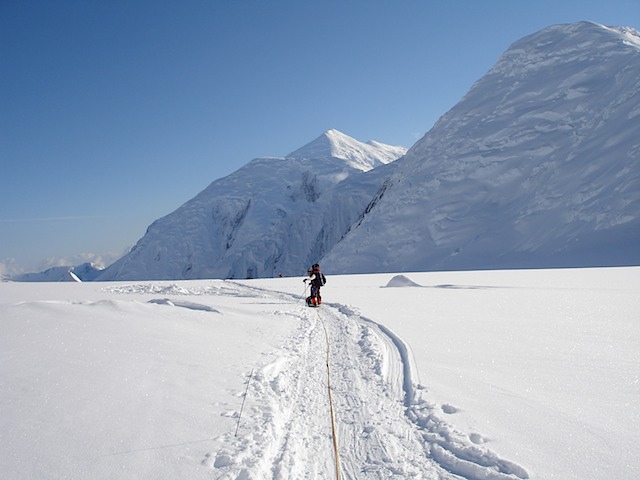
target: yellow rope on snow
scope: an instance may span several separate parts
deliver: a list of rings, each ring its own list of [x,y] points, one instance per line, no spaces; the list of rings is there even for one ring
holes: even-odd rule
[[[338,447],[337,433],[335,425],[335,418],[331,390],[330,367],[330,347],[328,331],[318,309],[316,312],[325,332],[326,345],[327,384],[329,401],[331,421],[332,432],[334,453],[335,455],[336,480],[341,480],[341,474],[340,459]]]

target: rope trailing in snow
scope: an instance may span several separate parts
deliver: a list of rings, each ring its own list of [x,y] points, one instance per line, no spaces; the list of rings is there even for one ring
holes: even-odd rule
[[[240,412],[236,428],[235,435],[233,436],[237,437],[238,431],[239,426],[247,395],[248,388],[252,378],[254,370],[252,368],[250,375],[249,379],[248,379],[244,394]]]
[[[317,309],[316,312],[325,332],[326,346],[326,355],[327,377],[327,384],[329,401],[331,421],[333,444],[335,458],[336,476],[336,480],[341,480],[341,474],[340,459],[338,447],[337,432],[335,424],[335,419],[331,389],[330,366],[330,345],[328,332],[324,320]]]

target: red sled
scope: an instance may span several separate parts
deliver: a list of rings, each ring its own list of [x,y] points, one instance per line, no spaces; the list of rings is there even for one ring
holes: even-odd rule
[[[309,307],[319,307],[321,303],[321,297],[317,297],[312,296],[308,297],[307,296],[306,302]]]

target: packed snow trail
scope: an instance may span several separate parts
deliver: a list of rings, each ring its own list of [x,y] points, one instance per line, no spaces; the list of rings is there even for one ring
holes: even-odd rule
[[[335,416],[332,396],[330,360],[331,361],[330,341],[326,325],[322,319],[321,315],[318,312],[318,317],[321,322],[325,333],[326,349],[327,384],[331,424],[332,436],[335,460],[336,474],[336,479],[341,480],[341,473],[340,456],[338,446],[337,430],[335,424]]]
[[[508,479],[529,478],[524,469],[473,443],[469,436],[457,431],[439,418],[435,407],[423,400],[411,377],[410,352],[405,343],[387,328],[359,315],[349,307],[326,304],[317,310],[298,305],[287,311],[277,311],[273,316],[292,316],[300,320],[298,327],[272,361],[256,369],[247,391],[245,415],[236,438],[231,432],[216,440],[220,448],[203,460],[215,471],[215,478],[223,480],[332,478],[365,479],[411,478],[418,479]],[[328,380],[331,386],[337,434],[332,436],[332,416],[328,390]],[[333,445],[334,437],[338,443],[339,457],[334,456]],[[326,357],[327,350],[331,354],[328,363]]]

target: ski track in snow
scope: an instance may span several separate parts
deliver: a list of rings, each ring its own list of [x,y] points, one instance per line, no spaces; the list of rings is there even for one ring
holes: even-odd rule
[[[451,415],[458,411],[453,405],[436,406],[423,399],[423,388],[414,382],[412,354],[407,344],[387,327],[360,315],[353,307],[337,304],[325,304],[319,309],[307,308],[300,298],[293,298],[297,303],[288,309],[273,312],[275,322],[279,316],[294,316],[300,324],[277,353],[269,356],[271,360],[247,375],[246,405],[240,419],[240,409],[222,414],[238,420],[238,436],[235,430],[215,439],[216,451],[208,453],[201,463],[214,471],[214,479],[225,480],[336,478],[327,379],[327,337],[329,341],[329,364],[342,480],[404,478],[421,479],[516,480],[529,478],[525,469],[482,446],[483,436],[475,432],[469,435],[457,430],[440,417],[441,412]],[[261,289],[232,281],[205,287],[186,287],[175,285],[134,284],[107,288],[113,293],[205,296],[225,295],[282,302],[284,306],[293,300],[291,294]],[[203,305],[162,298],[150,302],[185,308],[205,309]],[[236,392],[239,399],[244,397],[244,392]]]
[[[491,480],[529,478],[525,469],[480,445],[482,435],[461,433],[439,417],[439,412],[454,414],[458,409],[448,404],[440,408],[422,399],[422,388],[413,383],[411,353],[406,343],[385,326],[363,317],[349,306],[325,303],[320,309],[310,309],[299,302],[289,310],[278,310],[273,316],[293,316],[301,321],[298,327],[272,361],[255,369],[247,387],[246,406],[239,423],[238,435],[231,431],[215,440],[219,450],[207,454],[202,463],[213,470],[215,479],[226,480],[336,478],[327,381],[327,335],[329,339],[329,363],[342,479],[386,479],[390,478]],[[238,285],[240,295],[267,297],[291,301],[291,295]],[[238,419],[240,411],[224,413]]]

